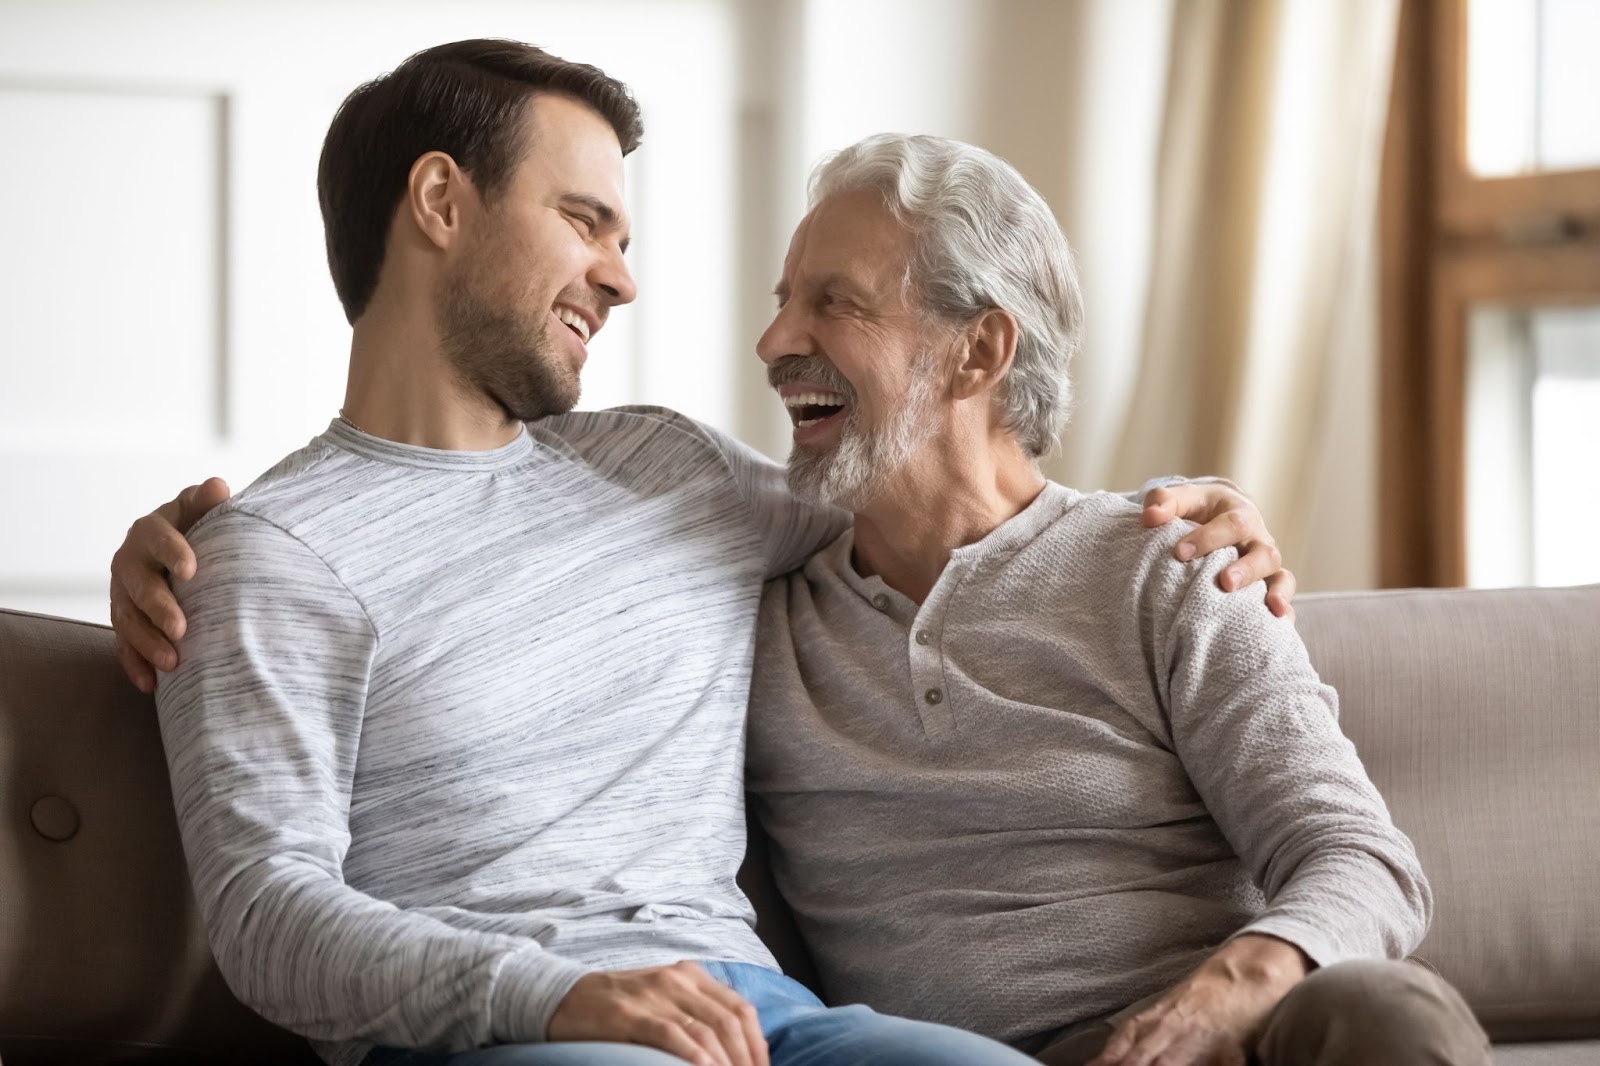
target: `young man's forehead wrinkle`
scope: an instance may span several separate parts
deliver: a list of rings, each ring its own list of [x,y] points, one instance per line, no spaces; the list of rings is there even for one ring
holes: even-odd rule
[[[561,201],[566,204],[580,206],[592,211],[596,214],[598,221],[608,227],[615,227],[621,225],[623,220],[621,212],[603,199],[588,193],[571,192],[561,195]]]

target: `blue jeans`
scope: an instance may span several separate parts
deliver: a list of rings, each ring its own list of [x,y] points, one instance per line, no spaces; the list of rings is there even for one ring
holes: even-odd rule
[[[877,1013],[862,1005],[827,1008],[807,988],[774,970],[748,964],[708,962],[702,964],[710,975],[742,996],[756,1008],[773,1066],[1038,1066],[1032,1059],[1004,1045],[962,1030]],[[664,1052],[639,1045],[602,1043],[551,1043],[495,1046],[457,1054],[377,1048],[365,1058],[361,1066],[682,1066],[682,1060]]]

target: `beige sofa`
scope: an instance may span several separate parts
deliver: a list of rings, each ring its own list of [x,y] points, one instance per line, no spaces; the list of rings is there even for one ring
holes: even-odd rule
[[[1438,901],[1433,930],[1419,952],[1458,985],[1497,1040],[1497,1061],[1508,1066],[1600,1065],[1600,587],[1493,592],[1415,591],[1302,597],[1299,625],[1320,671],[1342,694],[1344,724],[1431,876]],[[304,1044],[254,1016],[233,1000],[211,963],[187,888],[153,709],[118,675],[108,629],[0,610],[0,1057],[7,1066],[49,1062],[315,1062]],[[766,935],[785,963],[803,974],[806,966],[763,872],[758,845],[745,874]]]

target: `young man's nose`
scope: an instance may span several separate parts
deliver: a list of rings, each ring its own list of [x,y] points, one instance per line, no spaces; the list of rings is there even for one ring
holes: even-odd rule
[[[614,252],[604,257],[591,273],[590,280],[604,295],[609,305],[614,306],[633,302],[637,295],[637,287],[630,270],[620,252]]]

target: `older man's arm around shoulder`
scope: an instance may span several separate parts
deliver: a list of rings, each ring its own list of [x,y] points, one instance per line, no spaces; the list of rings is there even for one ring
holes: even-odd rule
[[[1266,897],[1266,906],[1178,986],[1118,1027],[1095,1066],[1164,1066],[1255,1061],[1264,1035],[1308,973],[1360,960],[1399,960],[1419,944],[1431,918],[1432,896],[1412,845],[1393,823],[1382,798],[1337,723],[1337,694],[1320,681],[1292,625],[1259,608],[1260,593],[1223,594],[1213,579],[1230,561],[1226,552],[1180,567],[1152,544],[1139,604],[1175,751],[1214,820]],[[1481,1049],[1483,1036],[1447,985],[1437,982],[1461,1024],[1444,1037]],[[1294,1063],[1336,1062],[1317,1053]],[[1173,531],[1152,538],[1163,543],[1178,536]],[[1292,1061],[1268,1056],[1271,1066]]]

